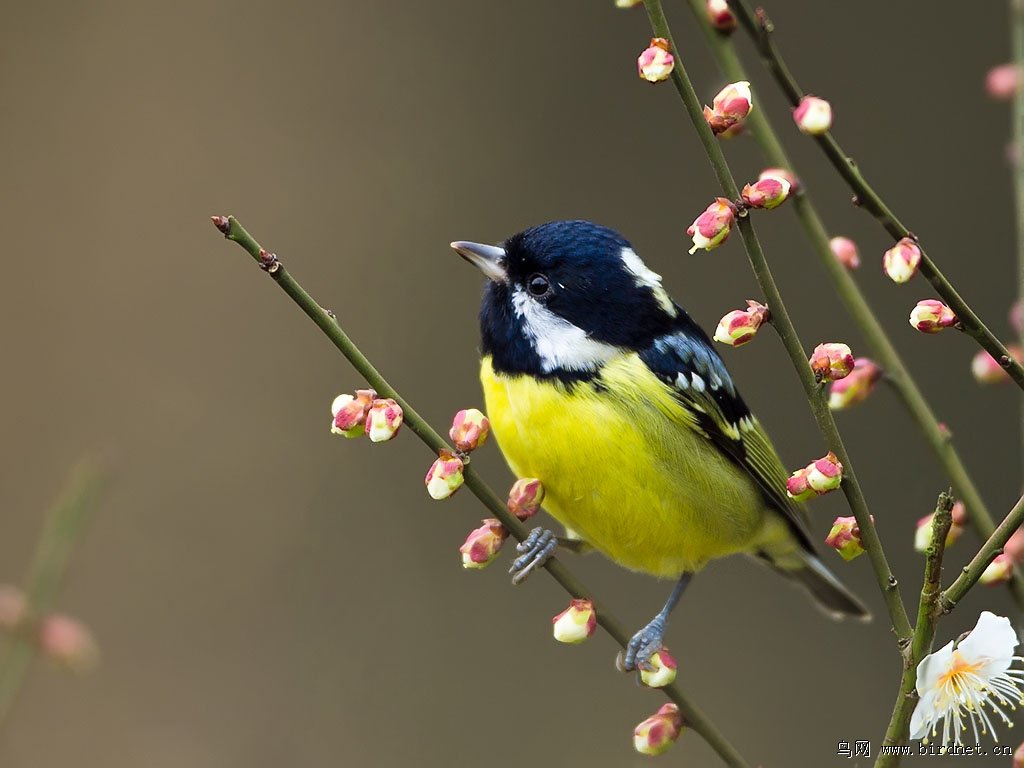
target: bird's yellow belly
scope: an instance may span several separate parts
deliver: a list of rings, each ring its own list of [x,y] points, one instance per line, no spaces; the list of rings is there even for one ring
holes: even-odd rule
[[[481,372],[488,416],[503,455],[517,476],[541,478],[546,490],[544,507],[564,525],[613,560],[626,567],[664,577],[699,569],[710,559],[753,549],[765,524],[765,504],[753,481],[707,442],[706,438],[683,425],[676,405],[663,386],[635,356],[626,356],[606,366],[603,373],[608,389],[602,391],[583,383],[570,389],[524,376],[497,375],[485,357]]]

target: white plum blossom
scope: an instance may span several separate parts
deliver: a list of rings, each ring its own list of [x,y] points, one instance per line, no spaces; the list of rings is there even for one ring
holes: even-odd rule
[[[989,733],[996,738],[992,715],[1012,726],[1007,710],[1014,711],[1018,704],[1024,704],[1022,690],[1024,670],[1011,668],[1013,663],[1024,659],[1013,654],[1019,640],[1009,620],[984,610],[974,629],[959,643],[952,641],[939,650],[926,656],[918,665],[917,689],[920,699],[913,713],[910,726],[910,737],[926,742],[940,736],[938,721],[942,721],[940,741],[942,745],[961,744],[969,723],[975,744],[979,742],[979,734]]]

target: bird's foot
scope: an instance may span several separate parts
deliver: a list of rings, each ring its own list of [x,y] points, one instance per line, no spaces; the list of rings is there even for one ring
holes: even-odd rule
[[[634,634],[627,645],[624,656],[620,653],[618,666],[624,671],[628,672],[640,669],[649,671],[653,669],[650,660],[653,655],[663,648],[663,637],[666,627],[666,621],[661,616],[657,616],[641,630]]]
[[[537,527],[532,530],[527,538],[517,545],[517,552],[521,554],[513,563],[509,571],[512,576],[512,584],[520,584],[529,576],[532,571],[544,565],[553,555],[559,543],[555,534],[550,530]]]

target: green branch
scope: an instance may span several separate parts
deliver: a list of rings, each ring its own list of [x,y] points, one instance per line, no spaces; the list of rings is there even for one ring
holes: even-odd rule
[[[912,629],[894,577],[884,552],[851,461],[824,395],[823,387],[816,381],[803,348],[766,259],[749,216],[739,216],[737,223],[749,261],[770,308],[772,320],[803,386],[815,418],[827,445],[837,456],[844,466],[843,489],[860,529],[863,544],[868,553],[875,577],[881,591],[901,649],[911,641]],[[671,78],[699,137],[725,196],[734,201],[740,198],[739,190],[719,144],[703,116],[702,105],[695,92],[675,46],[660,0],[645,0],[645,7],[655,36],[669,40],[676,59]]]
[[[952,525],[952,509],[954,502],[950,495],[943,493],[938,498],[932,522],[932,537],[926,552],[925,573],[919,602],[917,619],[910,651],[904,662],[904,667],[894,709],[882,744],[889,746],[903,743],[907,739],[910,721],[917,700],[916,685],[918,664],[931,649],[934,639],[939,612],[937,608],[941,590],[942,563],[948,534]],[[883,754],[879,756],[874,768],[890,768],[899,764],[899,756]]]
[[[72,552],[93,512],[103,480],[94,468],[83,466],[74,473],[67,489],[49,513],[30,565],[25,585],[27,622],[35,625],[40,617],[50,611],[59,591]],[[31,634],[19,631],[12,635],[10,646],[0,661],[0,724],[4,723],[14,705],[37,649]]]
[[[807,236],[833,283],[840,298],[866,340],[873,354],[886,372],[886,380],[896,393],[923,435],[952,484],[957,497],[963,501],[969,512],[969,521],[981,541],[990,537],[995,529],[996,523],[948,434],[940,428],[938,420],[850,272],[833,256],[828,231],[809,196],[802,189],[793,196],[793,208]],[[707,20],[705,0],[690,0],[691,7],[720,68],[731,82],[751,80],[745,71],[732,40],[714,29]],[[799,178],[799,174],[788,157],[764,110],[755,108],[747,117],[747,125],[770,166],[786,168]],[[1024,609],[1024,575],[1016,571],[1009,585],[1019,607]]]
[[[920,271],[958,318],[960,328],[1001,364],[1018,386],[1024,389],[1024,367],[1012,357],[1006,348],[992,333],[960,295],[931,259],[922,246]],[[859,206],[871,213],[894,239],[898,240],[904,237],[917,238],[895,215],[880,196],[867,182],[854,160],[848,156],[829,131],[813,138],[854,193]],[[761,9],[753,12],[747,0],[730,0],[730,5],[753,40],[764,61],[789,101],[795,107],[805,94],[792,75],[773,40],[773,25]]]
[[[402,407],[404,414],[403,424],[421,439],[435,454],[442,450],[451,450],[447,443],[426,421],[388,382],[346,334],[333,314],[323,308],[295,281],[275,255],[264,250],[234,218],[214,216],[214,223],[227,239],[237,243],[253,257],[278,285],[320,329],[372,388],[385,397],[393,398]],[[682,691],[677,682],[660,689],[677,705],[686,725],[699,734],[729,768],[749,768],[748,764],[711,721]],[[573,598],[587,598],[594,602],[599,625],[624,649],[631,636],[605,605],[598,601],[558,558],[550,558],[543,567]],[[464,471],[465,485],[518,541],[528,536],[528,530],[521,521],[508,511],[506,504],[479,476],[468,462]]]

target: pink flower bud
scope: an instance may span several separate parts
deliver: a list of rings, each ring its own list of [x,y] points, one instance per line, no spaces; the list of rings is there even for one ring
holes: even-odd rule
[[[830,243],[829,242],[832,253],[839,262],[849,269],[857,269],[860,265],[860,259],[858,250],[854,241],[849,238],[841,236],[831,238]]]
[[[886,275],[896,283],[904,283],[911,279],[917,272],[921,259],[921,250],[915,241],[908,237],[904,237],[883,254],[883,268]]]
[[[1015,64],[1009,63],[991,68],[986,76],[985,89],[991,98],[1002,101],[1008,101],[1013,99],[1020,87],[1021,80],[1019,68]]]
[[[793,473],[787,480],[787,494],[792,498],[798,501],[804,501],[818,494],[811,488],[807,480],[808,472],[808,468],[803,468]]]
[[[836,489],[840,487],[843,475],[843,466],[831,451],[825,456],[815,461],[807,467],[807,483],[817,494],[823,494]]]
[[[796,194],[800,189],[800,181],[793,172],[787,169],[778,167],[765,168],[759,175],[758,180],[763,180],[767,178],[783,179],[789,183],[790,187],[790,194]]]
[[[832,125],[832,109],[829,101],[810,95],[803,97],[793,112],[793,119],[800,131],[809,135],[820,135],[826,133]]]
[[[707,18],[712,26],[719,31],[725,33],[730,33],[736,29],[738,25],[737,19],[729,7],[727,0],[707,0],[706,7]]]
[[[923,333],[934,334],[946,328],[953,326],[959,321],[950,308],[941,301],[933,299],[919,301],[911,312],[909,320],[911,326]]]
[[[1007,554],[1003,553],[996,556],[979,578],[979,583],[988,586],[993,586],[1005,583],[1012,577],[1014,570],[1014,564],[1012,559]]]
[[[662,648],[651,656],[649,661],[651,669],[640,669],[641,682],[645,685],[653,688],[663,687],[670,684],[675,680],[677,672],[677,661],[669,654],[667,649]]]
[[[739,81],[725,86],[714,98],[712,107],[704,106],[704,116],[713,133],[720,136],[724,134],[729,136],[737,134],[752,107],[752,96],[749,81]]]
[[[914,540],[914,550],[923,554],[932,543],[934,512],[918,519]],[[953,520],[945,541],[945,546],[949,547],[963,534],[966,517],[965,509],[962,502],[957,502],[954,506],[952,513]]]
[[[1024,768],[1024,742],[1014,751],[1012,768]]]
[[[507,502],[507,507],[509,511],[521,520],[525,520],[533,516],[539,509],[543,501],[545,493],[543,483],[537,478],[524,478],[516,481],[510,490]]]
[[[653,83],[659,82],[669,78],[674,67],[674,58],[670,52],[670,44],[665,38],[652,38],[649,47],[640,54],[637,61],[639,76],[648,82]]]
[[[864,553],[864,549],[861,542],[859,526],[854,516],[848,517],[837,517],[825,541],[826,545],[836,550],[844,560],[849,561]]]
[[[637,725],[634,731],[634,747],[638,753],[655,756],[662,754],[670,748],[678,738],[683,728],[683,719],[679,713],[677,705],[673,703],[666,703],[657,712]]]
[[[844,343],[832,342],[817,345],[809,359],[809,364],[818,381],[828,380],[835,381],[845,378],[853,371],[855,363],[850,347]]]
[[[1024,562],[1024,528],[1018,528],[1010,537],[1003,548],[1003,552],[1008,555],[1015,564],[1019,564]]]
[[[1024,300],[1017,300],[1011,307],[1009,313],[1009,321],[1018,336],[1024,334]]]
[[[871,360],[867,358],[855,358],[853,371],[847,377],[831,383],[828,403],[831,410],[841,410],[864,401],[874,389],[883,372],[881,368]]]
[[[343,394],[336,397],[332,403],[331,410],[333,418],[331,432],[350,438],[360,437],[364,432],[363,427],[368,410],[376,398],[377,393],[371,389],[357,390],[355,395]]]
[[[39,625],[38,640],[40,651],[47,656],[75,671],[84,671],[94,666],[98,659],[98,648],[90,631],[78,621],[62,614],[52,614],[43,618]]]
[[[767,307],[753,300],[748,300],[748,310],[732,310],[722,317],[717,327],[713,339],[721,343],[735,347],[743,345],[752,339],[760,327],[768,318],[769,313]]]
[[[978,383],[987,384],[998,383],[1009,380],[1009,375],[999,362],[986,351],[982,349],[977,352],[972,359],[971,366],[972,375]]]
[[[462,564],[464,568],[473,569],[483,569],[495,559],[509,534],[497,519],[484,519],[480,527],[471,532],[459,550],[462,555]]]
[[[822,495],[840,487],[843,474],[843,467],[833,452],[829,452],[826,456],[814,461],[805,467],[793,473],[787,481],[787,494],[799,502],[817,495]]]
[[[710,250],[718,246],[725,241],[728,237],[735,218],[735,208],[731,202],[723,198],[718,198],[702,212],[687,230],[687,234],[692,237],[693,245],[689,251],[692,255],[697,249]]]
[[[472,408],[458,411],[454,418],[452,426],[449,432],[449,436],[457,448],[461,451],[469,452],[484,444],[490,432],[490,423],[486,416],[478,409]]]
[[[787,199],[790,191],[790,185],[788,181],[780,178],[765,177],[753,184],[746,184],[743,188],[741,194],[743,199],[750,207],[770,210],[779,206]]]
[[[3,583],[0,587],[0,631],[12,631],[28,617],[28,607],[26,598],[22,590],[15,586]]]
[[[394,399],[387,398],[375,400],[368,411],[365,422],[365,432],[373,443],[385,442],[393,438],[398,432],[403,422],[403,410]]]
[[[464,465],[459,457],[446,450],[441,450],[438,459],[434,461],[427,473],[424,481],[429,495],[436,500],[443,500],[454,494],[464,484],[463,469]]]
[[[576,644],[580,643],[592,636],[595,632],[597,627],[597,617],[596,612],[591,601],[586,599],[574,599],[570,603],[568,608],[552,618],[553,635],[556,640],[563,643]]]

